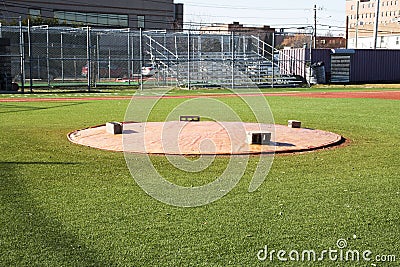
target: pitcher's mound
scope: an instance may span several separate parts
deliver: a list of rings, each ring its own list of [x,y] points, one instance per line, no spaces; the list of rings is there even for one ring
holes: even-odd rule
[[[211,121],[191,122],[170,121],[166,122],[123,123],[123,134],[115,135],[106,132],[105,125],[74,131],[68,135],[69,140],[74,143],[105,150],[130,152],[135,153],[184,155],[231,155],[273,153],[287,153],[319,149],[338,144],[342,141],[343,137],[335,133],[318,130],[301,128],[291,128],[281,125],[237,122],[215,122]],[[272,132],[271,142],[265,145],[249,144],[246,136],[249,131]]]

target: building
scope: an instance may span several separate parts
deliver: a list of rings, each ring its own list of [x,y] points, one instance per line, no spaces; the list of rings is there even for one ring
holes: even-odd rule
[[[275,29],[269,26],[257,27],[248,27],[243,25],[238,22],[234,22],[230,24],[214,24],[210,26],[201,27],[200,31],[204,34],[230,34],[233,32],[239,35],[253,35],[259,38],[269,44],[271,44],[272,37],[275,33]]]
[[[7,22],[18,20],[19,16],[23,19],[27,17],[49,19],[55,19],[61,24],[70,26],[85,25],[96,27],[131,28],[137,29],[140,28],[147,30],[163,29],[170,30],[178,30],[183,28],[183,4],[176,4],[171,0],[159,0],[155,1],[137,0],[118,0],[114,1],[102,0],[96,0],[76,1],[72,2],[61,0],[16,0],[12,1],[2,1],[0,8],[0,19]]]
[[[349,33],[348,44],[348,48],[360,48],[364,49],[373,48],[375,43],[374,36],[374,32],[376,16],[376,10],[377,0],[346,0],[346,15],[348,19],[348,35]],[[378,31],[377,48],[396,49],[400,49],[400,1],[396,0],[381,0],[380,2],[378,18]]]
[[[283,48],[295,48],[310,47],[312,40],[312,36],[310,35],[299,33],[300,34],[286,35],[278,47]],[[346,48],[346,39],[342,37],[324,36],[317,36],[316,41],[316,48],[331,48],[329,49]]]
[[[324,36],[317,36],[316,41],[316,47],[317,49],[328,48],[332,49],[345,48],[346,46],[346,39],[342,37]]]

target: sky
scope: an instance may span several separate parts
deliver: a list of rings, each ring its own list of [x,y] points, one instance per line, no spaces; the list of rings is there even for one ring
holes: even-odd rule
[[[312,1],[302,0],[282,0],[278,1],[256,0],[248,1],[222,0],[218,1],[212,0],[175,0],[174,3],[184,3],[184,22],[196,25],[199,23],[230,23],[237,21],[245,25],[267,25],[277,28],[286,28],[290,31],[296,31],[296,28],[303,27],[314,24],[314,5],[317,5],[317,33],[321,34],[329,32],[335,35],[344,34],[345,28],[345,0],[316,0]]]

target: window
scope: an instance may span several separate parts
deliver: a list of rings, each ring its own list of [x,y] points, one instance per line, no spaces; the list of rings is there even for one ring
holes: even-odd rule
[[[33,18],[37,17],[41,17],[41,10],[37,9],[29,9],[29,16]]]
[[[396,39],[396,45],[399,45],[400,43],[400,37],[397,36]]]
[[[70,24],[68,25],[79,24],[97,26],[103,26],[124,27],[128,27],[128,15],[114,14],[89,13],[76,12],[59,11],[54,11],[54,17],[58,19],[61,23]]]
[[[138,15],[137,18],[137,27],[140,28],[145,28],[145,16],[141,15]]]

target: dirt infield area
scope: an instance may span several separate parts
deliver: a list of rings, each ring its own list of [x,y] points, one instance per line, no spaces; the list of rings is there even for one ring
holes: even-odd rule
[[[280,96],[295,97],[318,98],[360,98],[379,99],[396,100],[400,100],[400,91],[363,91],[341,92],[296,92],[274,93],[262,93],[262,95],[267,96]],[[42,98],[38,97],[32,98],[28,97],[20,98],[4,98],[0,99],[0,102],[30,102],[63,101],[77,101],[100,100],[128,100],[132,98],[132,96],[110,96],[108,97],[58,97]],[[180,95],[174,96],[168,95],[161,97],[166,99],[173,98],[206,98],[210,97],[214,98],[221,97],[237,97],[237,94],[206,94],[179,96]],[[159,98],[159,96],[134,96],[137,98]],[[260,96],[260,94],[254,93],[247,94],[239,94],[245,96]]]
[[[128,123],[123,123],[123,134],[116,135],[108,133],[105,125],[98,126],[72,132],[68,134],[68,139],[72,142],[77,144],[110,151],[121,151],[133,153],[180,155],[240,155],[274,153],[289,153],[314,150],[334,146],[345,140],[339,134],[314,129],[298,128],[291,128],[281,125],[238,122],[215,122],[211,121],[195,122],[168,121],[166,122]],[[255,131],[269,132],[272,136],[271,141],[264,145],[248,143],[248,134]]]

